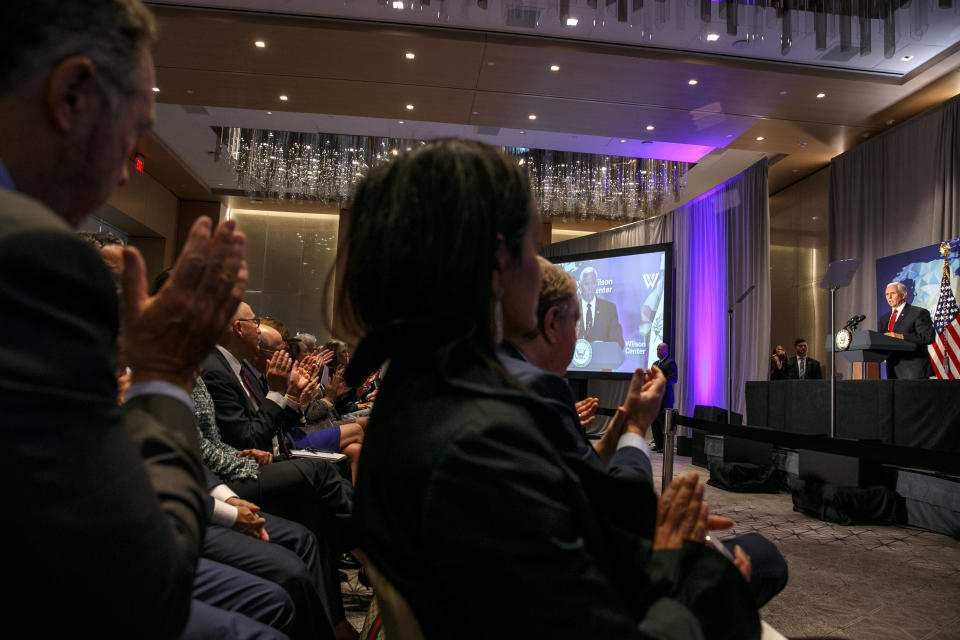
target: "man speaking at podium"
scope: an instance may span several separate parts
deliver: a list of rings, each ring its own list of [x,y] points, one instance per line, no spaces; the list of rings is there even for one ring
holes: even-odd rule
[[[624,341],[615,303],[595,297],[598,284],[598,276],[596,270],[592,267],[587,267],[580,273],[581,315],[580,320],[577,325],[577,338],[581,338],[591,342],[595,341],[616,342],[623,348]]]
[[[885,298],[892,311],[879,318],[878,331],[887,336],[913,343],[917,346],[912,352],[894,353],[887,358],[887,379],[923,379],[934,375],[926,345],[934,343],[935,337],[931,316],[926,309],[906,303],[907,288],[901,282],[892,282],[885,287]]]

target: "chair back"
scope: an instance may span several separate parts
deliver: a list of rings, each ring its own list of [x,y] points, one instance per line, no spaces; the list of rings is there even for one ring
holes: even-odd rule
[[[421,628],[411,608],[403,596],[367,558],[365,564],[365,572],[370,580],[379,605],[387,640],[423,640],[424,636]]]

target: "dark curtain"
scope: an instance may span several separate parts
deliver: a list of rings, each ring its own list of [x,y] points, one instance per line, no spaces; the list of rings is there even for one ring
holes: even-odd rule
[[[860,259],[860,267],[850,287],[837,291],[837,318],[839,323],[857,313],[868,315],[863,327],[874,329],[877,289],[875,263],[879,258],[960,237],[960,96],[918,116],[831,160],[830,210],[830,261],[852,258]]]

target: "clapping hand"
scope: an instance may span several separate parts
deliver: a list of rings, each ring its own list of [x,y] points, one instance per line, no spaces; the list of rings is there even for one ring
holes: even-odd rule
[[[625,430],[635,432],[644,437],[650,425],[657,416],[660,410],[662,397],[666,387],[666,378],[658,367],[652,366],[647,370],[637,368],[631,379],[630,386],[623,407],[626,411]]]
[[[580,424],[581,428],[584,429],[595,420],[595,413],[599,405],[599,399],[591,396],[575,403],[575,406]]]
[[[293,361],[287,352],[279,349],[270,359],[267,364],[266,376],[268,389],[273,392],[284,393],[287,388]]]
[[[136,248],[126,247],[123,251],[124,266],[122,276],[123,320],[127,359],[133,371],[133,382],[163,381],[172,383],[192,393],[196,370],[210,352],[235,311],[246,286],[247,268],[244,259],[245,237],[235,230],[236,223],[232,220],[224,221],[213,231],[211,219],[202,216],[192,226],[185,244],[168,280],[153,297],[148,297],[145,262]]]
[[[309,406],[318,396],[321,386],[318,378],[312,378],[305,389],[300,393],[300,406],[301,412],[305,412]]]
[[[318,367],[322,367],[330,363],[335,357],[335,353],[331,350],[327,349],[322,350],[318,351],[314,354],[317,358]]]

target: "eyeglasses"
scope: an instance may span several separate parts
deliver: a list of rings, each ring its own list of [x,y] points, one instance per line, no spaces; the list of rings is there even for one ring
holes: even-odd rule
[[[260,318],[258,317],[254,317],[252,318],[238,318],[237,321],[240,322],[250,322],[254,323],[255,326],[259,327],[260,325]]]

